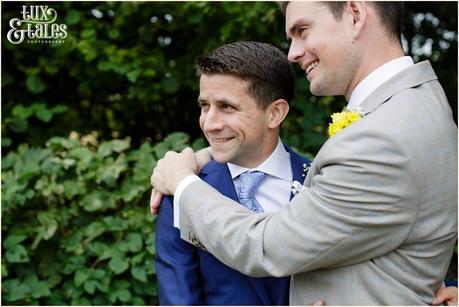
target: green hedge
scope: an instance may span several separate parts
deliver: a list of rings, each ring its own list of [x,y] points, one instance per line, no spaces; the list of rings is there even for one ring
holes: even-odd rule
[[[138,149],[131,148],[129,139],[117,139],[99,143],[95,135],[79,136],[73,132],[68,138],[56,137],[50,139],[43,148],[32,148],[25,143],[2,159],[2,301],[7,304],[22,305],[154,305],[158,303],[154,260],[155,252],[155,229],[154,218],[149,213],[149,180],[152,168],[158,159],[169,150],[180,150],[189,144],[188,134],[178,132],[170,135],[155,145],[144,143]],[[448,273],[448,279],[457,279],[457,260],[453,260]],[[198,139],[191,145],[195,149],[201,148],[204,144],[202,139]],[[452,259],[457,259],[457,247]]]
[[[11,152],[2,160],[2,300],[5,304],[28,305],[157,305],[156,279],[154,262],[155,248],[154,218],[149,214],[149,177],[157,158],[162,157],[167,150],[180,150],[188,144],[188,136],[183,133],[173,133],[155,146],[145,142],[137,149],[131,148],[129,139],[108,141],[99,144],[93,135],[79,137],[73,133],[70,138],[55,137],[50,139],[44,148],[31,148],[27,145],[20,145],[17,151]],[[195,149],[203,144],[199,140],[194,145]]]

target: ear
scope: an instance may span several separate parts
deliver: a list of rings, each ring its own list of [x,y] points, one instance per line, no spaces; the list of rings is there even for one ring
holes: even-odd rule
[[[288,113],[289,109],[289,105],[286,100],[282,99],[278,99],[270,104],[267,108],[266,112],[268,112],[268,126],[270,129],[274,129],[280,127],[281,124],[285,118]]]
[[[358,38],[361,34],[364,26],[367,19],[368,11],[367,12],[368,6],[367,2],[357,1],[349,1],[346,5],[346,12],[349,19],[352,24],[352,35],[354,39]]]

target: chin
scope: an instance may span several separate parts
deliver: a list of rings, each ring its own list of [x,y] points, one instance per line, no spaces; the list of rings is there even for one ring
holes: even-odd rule
[[[227,156],[223,154],[216,153],[214,152],[213,156],[213,160],[219,163],[225,163],[229,162],[229,160]]]
[[[319,85],[310,83],[310,91],[313,95],[318,96],[329,96],[333,95],[330,90],[324,88]]]

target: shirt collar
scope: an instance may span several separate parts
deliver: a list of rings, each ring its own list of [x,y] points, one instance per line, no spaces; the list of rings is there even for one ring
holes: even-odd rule
[[[412,58],[408,56],[404,56],[390,61],[381,66],[371,73],[366,77],[356,86],[351,95],[348,104],[348,106],[350,109],[359,107],[362,102],[377,88],[389,79],[397,74],[403,70],[414,64]]]
[[[237,165],[231,163],[227,163],[230,172],[233,180],[234,179],[241,174],[247,171],[260,171],[272,176],[277,177],[282,179],[291,180],[292,174],[291,167],[285,167],[285,161],[290,162],[290,154],[286,150],[282,142],[279,137],[278,143],[275,149],[267,159],[263,161],[260,165],[252,169],[247,168]]]

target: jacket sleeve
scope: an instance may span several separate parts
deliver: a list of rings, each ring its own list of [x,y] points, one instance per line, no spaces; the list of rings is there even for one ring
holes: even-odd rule
[[[337,143],[315,163],[314,177],[306,188],[294,197],[290,204],[277,213],[252,214],[240,206],[234,206],[233,202],[202,182],[194,182],[184,190],[180,200],[180,229],[184,240],[201,244],[222,262],[251,276],[284,276],[317,269],[349,265],[368,260],[385,254],[395,249],[405,241],[413,224],[417,209],[414,182],[410,177],[411,173],[407,168],[410,164],[410,160],[401,147],[388,138],[384,138],[379,134],[375,135],[361,134],[362,142],[368,146],[356,149],[351,141]]]
[[[165,197],[162,202],[158,214],[156,226],[156,270],[158,285],[159,300],[161,305],[204,305],[197,249],[192,245],[180,239],[180,234],[178,229],[173,226],[173,200],[169,197]]]

